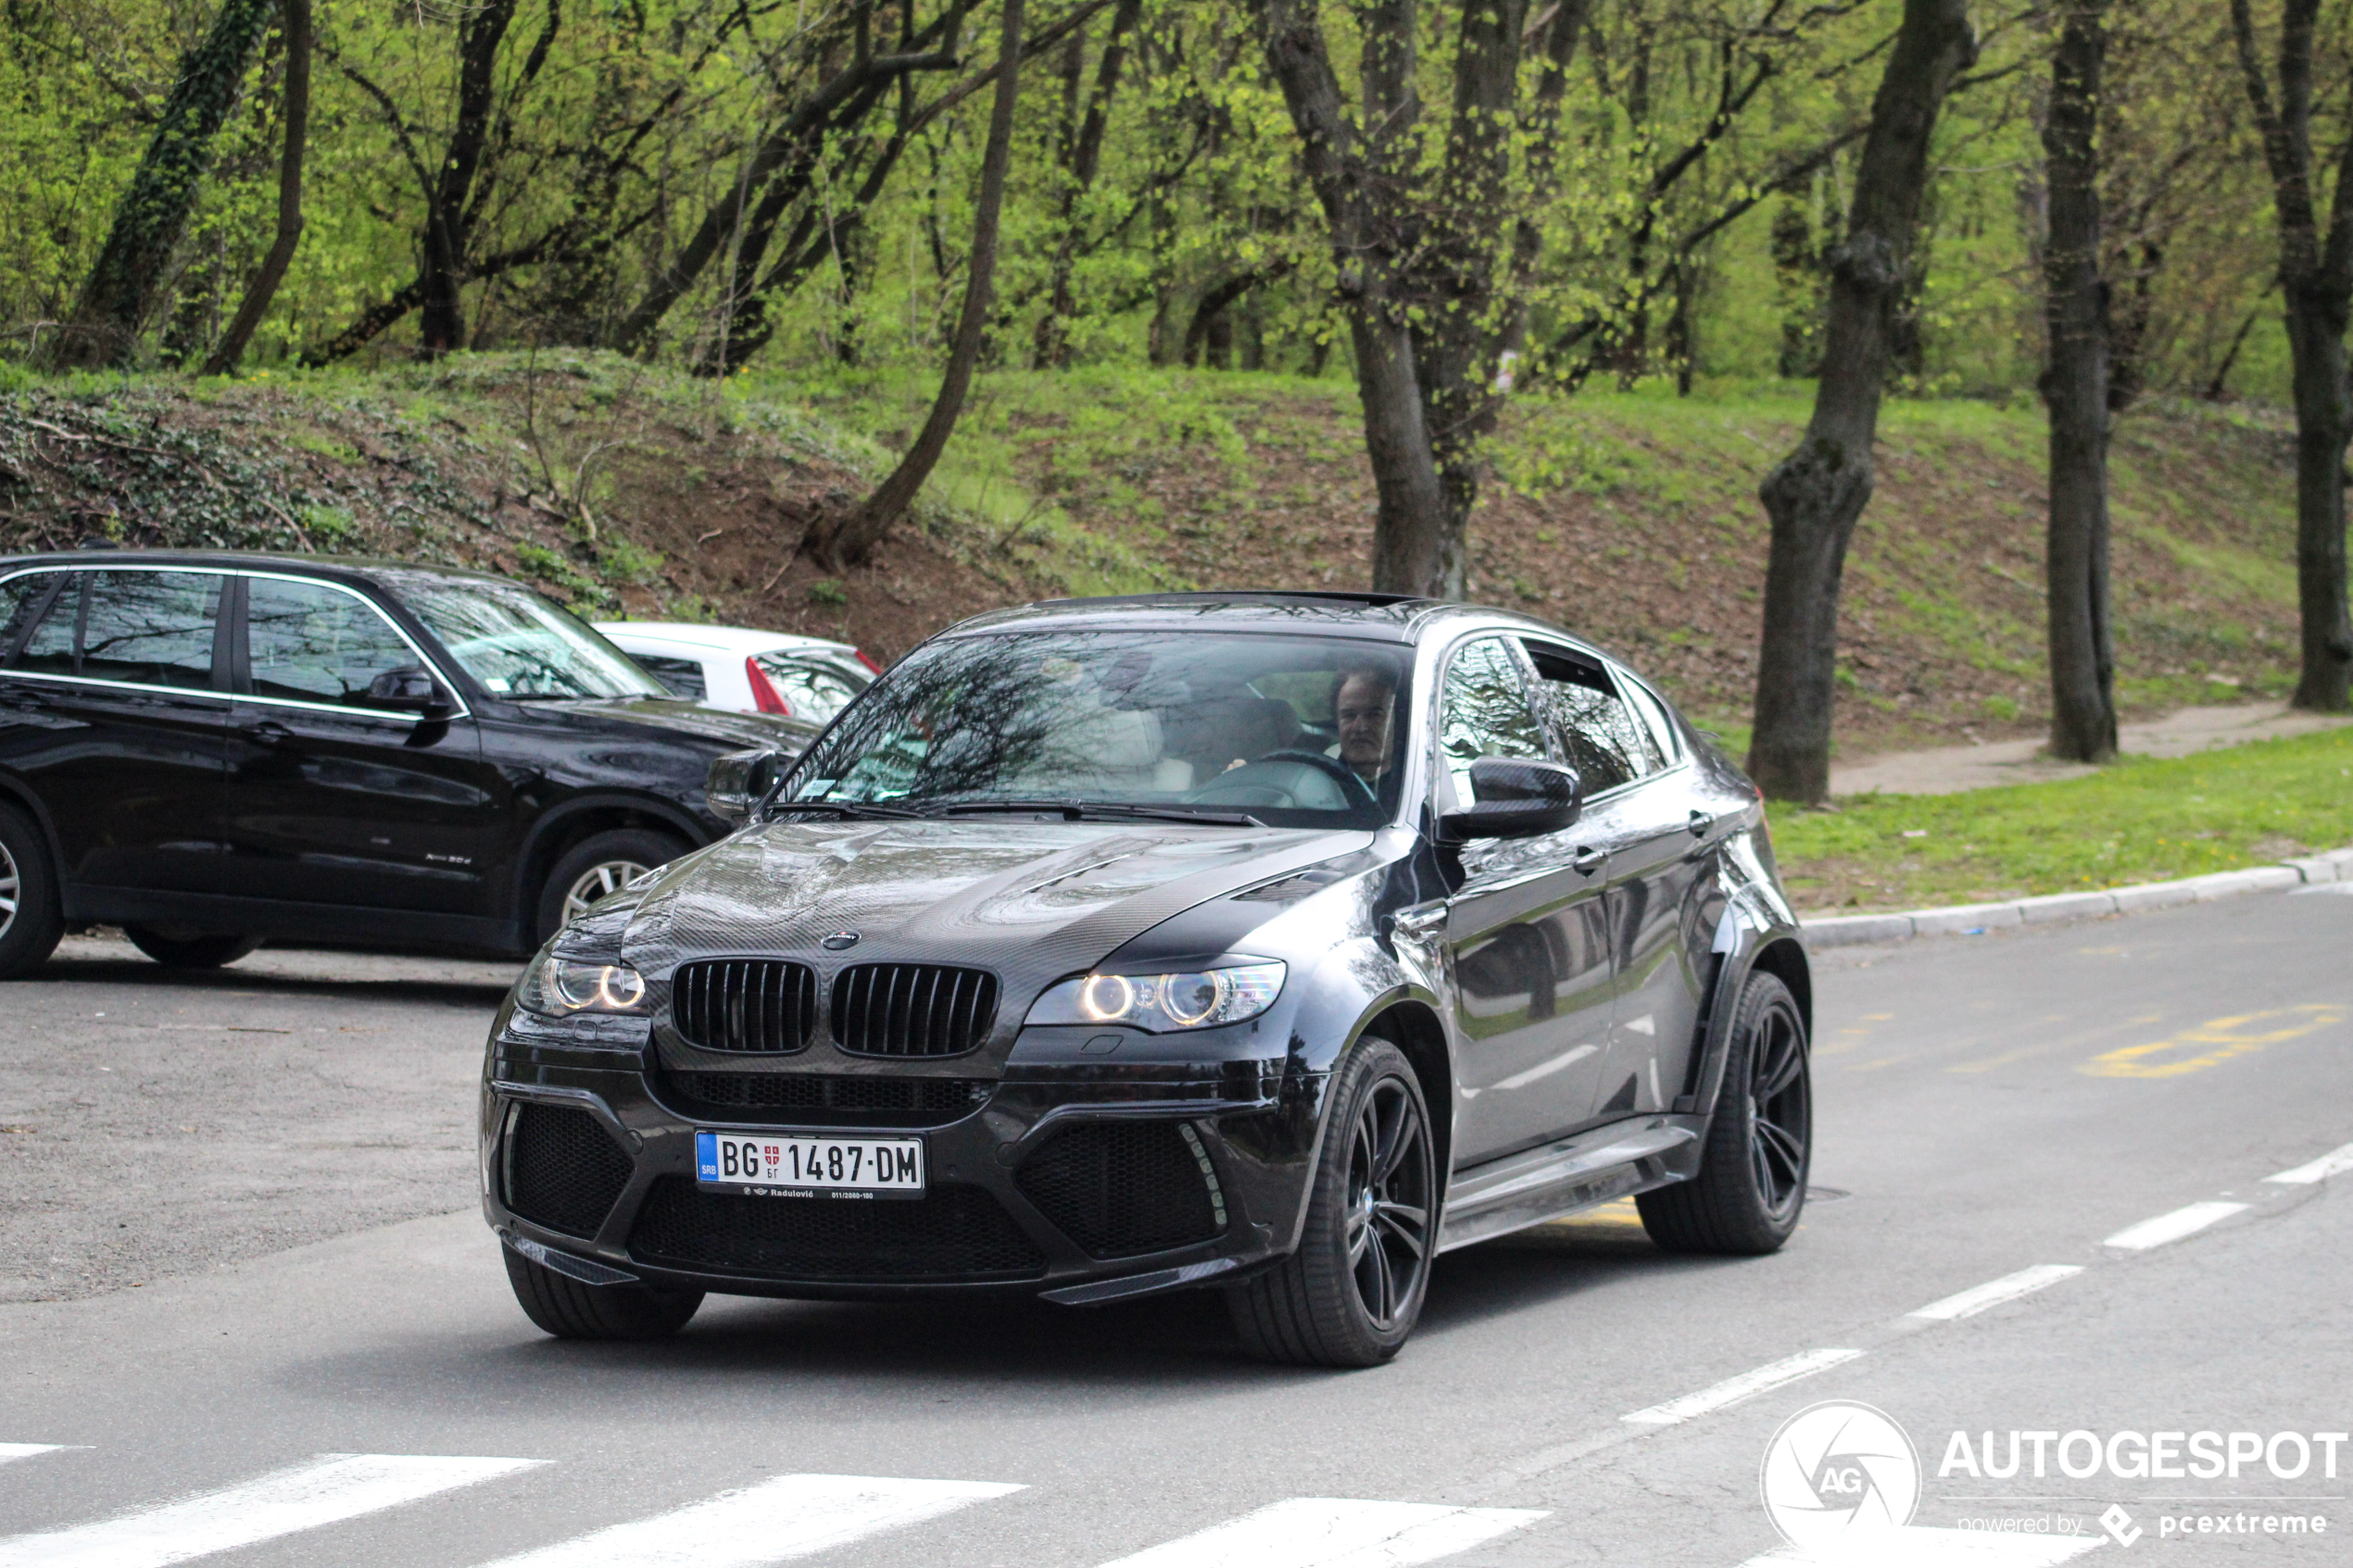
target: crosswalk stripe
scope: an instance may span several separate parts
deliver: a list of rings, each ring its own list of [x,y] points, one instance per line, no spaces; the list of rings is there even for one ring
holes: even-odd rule
[[[156,1568],[332,1524],[535,1466],[538,1461],[498,1458],[329,1454],[309,1462],[225,1488],[86,1524],[0,1539],[0,1568]]]
[[[2102,1537],[2030,1535],[1902,1525],[1811,1548],[1788,1547],[1747,1560],[1740,1568],[2053,1568],[2103,1544]]]
[[[58,1445],[22,1443],[0,1443],[0,1463],[31,1457],[44,1453],[56,1451],[62,1446]]]
[[[1291,1499],[1120,1560],[1103,1568],[1405,1568],[1452,1555],[1531,1524],[1547,1512],[1323,1499]]]
[[[669,1512],[617,1525],[504,1559],[486,1568],[755,1568],[807,1555],[934,1518],[978,1501],[1023,1489],[1021,1485],[798,1474],[782,1476]]]

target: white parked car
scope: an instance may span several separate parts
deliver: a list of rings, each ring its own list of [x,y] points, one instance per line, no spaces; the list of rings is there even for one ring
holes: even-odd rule
[[[598,621],[597,629],[678,696],[724,709],[782,714],[826,723],[871,682],[880,666],[854,646],[831,640],[749,629],[646,621]]]

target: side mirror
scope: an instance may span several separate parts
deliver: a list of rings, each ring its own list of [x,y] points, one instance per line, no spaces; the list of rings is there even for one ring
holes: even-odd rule
[[[791,759],[785,753],[767,750],[750,750],[720,756],[710,764],[706,783],[706,803],[713,814],[737,827],[748,822],[753,809],[774,786]]]
[[[1558,832],[1575,824],[1581,814],[1581,780],[1574,769],[1556,762],[1487,757],[1473,762],[1469,783],[1477,802],[1464,809],[1445,814],[1440,823],[1441,836],[1451,844],[1473,839],[1533,837]]]
[[[384,671],[372,679],[367,693],[367,702],[372,707],[416,713],[423,721],[447,720],[454,707],[428,671],[421,667],[412,666]]]

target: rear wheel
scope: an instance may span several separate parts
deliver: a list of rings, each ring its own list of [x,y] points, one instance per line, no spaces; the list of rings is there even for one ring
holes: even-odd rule
[[[661,1293],[641,1285],[590,1286],[531,1261],[510,1248],[502,1248],[510,1283],[519,1304],[534,1323],[545,1332],[557,1337],[596,1340],[648,1340],[670,1336],[694,1317],[703,1299],[702,1292]]]
[[[646,829],[620,829],[598,833],[585,838],[560,857],[543,885],[536,912],[538,939],[543,942],[564,925],[645,873],[687,852],[688,846],[671,835]]]
[[[126,927],[125,934],[133,946],[156,962],[173,968],[206,969],[221,967],[247,956],[261,945],[260,938],[234,935],[217,935],[168,933],[150,928]]]
[[[21,978],[42,968],[64,934],[57,879],[45,842],[35,822],[12,807],[0,806],[0,980]]]
[[[1424,1302],[1434,1238],[1436,1173],[1428,1115],[1418,1081],[1403,1054],[1390,1041],[1366,1035],[1333,1074],[1331,1120],[1308,1194],[1308,1210],[1299,1248],[1275,1269],[1230,1290],[1227,1298],[1238,1336],[1261,1359],[1290,1364],[1359,1368],[1393,1358],[1414,1328]]]
[[[1744,982],[1734,1015],[1724,1078],[1699,1173],[1689,1181],[1638,1195],[1637,1202],[1646,1231],[1660,1248],[1680,1252],[1759,1256],[1779,1249],[1798,1225],[1810,1163],[1811,1112],[1808,1051],[1804,1021],[1793,997],[1777,976],[1755,972]]]

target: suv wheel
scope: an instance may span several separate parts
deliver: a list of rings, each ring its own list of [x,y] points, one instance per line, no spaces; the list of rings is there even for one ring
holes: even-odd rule
[[[515,1297],[529,1319],[543,1331],[557,1337],[597,1340],[646,1340],[665,1337],[684,1327],[700,1307],[703,1293],[664,1294],[638,1285],[589,1286],[525,1258],[510,1248],[501,1248]]]
[[[1387,1039],[1366,1035],[1334,1073],[1330,1119],[1310,1190],[1300,1248],[1279,1265],[1227,1293],[1233,1321],[1244,1347],[1261,1359],[1292,1364],[1362,1368],[1393,1358],[1410,1334],[1423,1307],[1435,1236],[1437,1183],[1428,1115],[1418,1080],[1403,1054]]]
[[[64,934],[57,884],[45,842],[35,822],[12,807],[0,806],[0,979],[17,979],[37,972],[47,960]]]
[[[647,872],[687,852],[688,847],[672,835],[643,829],[620,829],[595,834],[574,845],[557,860],[542,888],[536,912],[536,938],[543,943],[566,923]]]
[[[125,934],[133,946],[153,960],[171,968],[208,969],[222,967],[250,954],[261,945],[260,938],[245,936],[171,934],[149,928],[125,927]]]
[[[1740,993],[1721,1087],[1698,1174],[1691,1180],[1638,1195],[1637,1203],[1647,1234],[1668,1251],[1757,1256],[1780,1249],[1798,1224],[1810,1162],[1811,1112],[1808,1052],[1804,1022],[1793,997],[1776,975],[1752,972]]]

